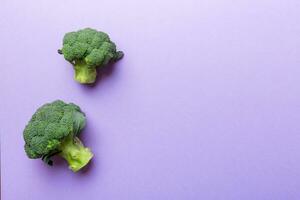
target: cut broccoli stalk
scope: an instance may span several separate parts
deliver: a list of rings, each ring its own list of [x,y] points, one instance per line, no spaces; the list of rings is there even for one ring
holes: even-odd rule
[[[97,71],[95,67],[88,66],[86,62],[84,61],[76,61],[74,66],[75,74],[75,80],[76,80],[80,83],[86,84],[93,83],[95,82],[97,75]]]
[[[93,155],[89,148],[86,148],[79,139],[80,138],[74,137],[69,137],[61,144],[60,148],[61,152],[58,154],[61,156],[68,162],[69,166],[69,167],[72,171],[76,172],[82,168],[86,165],[87,165],[93,156]]]

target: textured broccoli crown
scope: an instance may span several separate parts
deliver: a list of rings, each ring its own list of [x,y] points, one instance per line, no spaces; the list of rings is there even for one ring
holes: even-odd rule
[[[66,33],[63,39],[63,45],[62,52],[65,59],[73,63],[80,61],[86,62],[87,66],[94,67],[105,65],[109,62],[120,59],[123,54],[122,52],[116,50],[116,45],[111,41],[109,37],[106,33],[89,28],[85,28],[76,32],[72,32]]]
[[[117,51],[116,46],[110,39],[106,33],[89,28],[85,28],[76,32],[72,32],[66,33],[63,39],[63,45],[62,49],[57,52],[63,54],[65,59],[70,62],[74,65],[75,73],[75,78],[78,82],[83,83],[94,83],[97,76],[96,68],[106,65],[110,62],[120,60],[123,56],[123,51]]]
[[[25,142],[25,151],[29,158],[39,158],[47,156],[60,151],[60,146],[64,139],[69,136],[74,137],[79,134],[85,125],[85,116],[84,114],[77,105],[71,103],[69,104],[64,103],[63,101],[58,100],[51,103],[46,104],[42,106],[37,110],[28,123],[23,133],[24,138]]]

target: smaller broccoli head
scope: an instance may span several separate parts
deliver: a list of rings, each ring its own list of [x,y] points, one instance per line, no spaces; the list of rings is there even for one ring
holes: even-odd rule
[[[75,72],[75,80],[81,83],[85,84],[90,83],[94,83],[97,75],[97,68],[107,65],[110,62],[117,61],[123,57],[123,52],[116,50],[116,45],[111,41],[109,37],[106,33],[89,28],[85,28],[76,32],[72,32],[66,33],[63,39],[63,45],[62,49],[58,51],[61,54],[63,54],[65,59],[73,64]]]
[[[51,166],[53,162],[50,159],[53,155],[58,154],[67,160],[70,168],[74,171],[77,171],[86,165],[92,157],[93,155],[89,149],[84,147],[83,145],[77,137],[85,126],[85,114],[81,111],[80,107],[71,103],[67,104],[62,101],[58,100],[51,103],[48,103],[40,107],[34,114],[24,130],[23,134],[25,142],[25,151],[28,157],[32,159],[40,158]]]

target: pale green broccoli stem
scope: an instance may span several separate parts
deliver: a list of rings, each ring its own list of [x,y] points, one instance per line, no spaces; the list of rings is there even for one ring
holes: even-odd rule
[[[95,67],[88,66],[86,62],[84,61],[76,61],[74,65],[75,75],[74,79],[81,83],[85,84],[94,83],[96,79],[97,75],[97,71]]]
[[[74,137],[69,137],[65,140],[64,140],[60,147],[61,152],[58,154],[61,156],[68,162],[69,166],[69,167],[72,171],[76,172],[82,168],[86,165],[87,165],[93,156],[93,155],[89,148],[86,148],[79,139],[80,138]]]

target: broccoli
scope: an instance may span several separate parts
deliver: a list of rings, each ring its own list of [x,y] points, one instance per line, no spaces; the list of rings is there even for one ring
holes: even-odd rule
[[[80,134],[85,125],[85,114],[81,111],[80,107],[72,103],[67,104],[60,100],[53,101],[55,102],[45,104],[38,109],[33,115],[31,119],[26,126],[23,133],[25,144],[24,148],[26,153],[29,158],[34,159],[40,158],[49,165],[53,164],[51,157],[57,154],[64,158],[68,163],[71,170],[75,172],[79,170],[86,165],[87,165],[93,156],[92,151],[84,146],[77,136]]]
[[[97,68],[104,66],[110,62],[115,62],[122,58],[124,54],[122,51],[117,51],[116,46],[110,39],[106,33],[89,28],[85,28],[80,30],[76,32],[72,32],[66,33],[63,39],[63,45],[62,49],[57,50],[59,54],[63,54],[64,58],[68,61],[74,66],[75,74],[75,80],[80,83],[85,84],[94,83],[96,79],[97,73]]]

